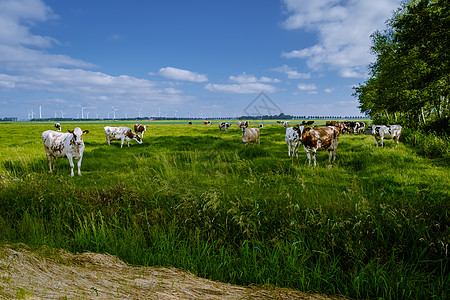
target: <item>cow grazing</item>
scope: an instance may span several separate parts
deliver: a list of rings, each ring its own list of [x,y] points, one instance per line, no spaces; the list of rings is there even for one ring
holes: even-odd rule
[[[83,131],[78,127],[73,130],[68,130],[70,133],[64,133],[48,130],[42,133],[42,139],[47,158],[50,174],[55,168],[55,162],[57,157],[66,157],[68,158],[71,170],[71,176],[74,177],[74,166],[73,159],[77,160],[78,174],[81,177],[81,163],[85,146],[83,140],[83,135],[89,133],[88,129]]]
[[[283,124],[284,127],[287,128],[289,127],[290,123],[289,121],[284,121]]]
[[[210,126],[211,125],[211,121],[203,121],[203,124],[206,125]]]
[[[309,161],[309,167],[311,167],[311,156],[310,151],[313,155],[314,166],[316,166],[316,152],[319,150],[328,150],[330,167],[332,162],[336,158],[338,142],[339,138],[339,132],[337,128],[333,126],[325,127],[313,127],[297,126],[292,128],[299,134],[299,138],[307,154],[307,157]]]
[[[227,130],[231,125],[228,123],[223,122],[219,123],[219,128],[220,130],[223,129]]]
[[[262,128],[264,127],[264,124],[261,124],[257,127]]]
[[[192,126],[194,124],[190,121],[189,120],[188,125]]]
[[[54,126],[57,130],[58,131],[60,132],[61,130],[61,124],[59,123],[55,123]]]
[[[121,140],[121,149],[123,146],[124,141],[126,141],[128,145],[129,148],[130,146],[129,141],[134,140],[140,144],[142,144],[142,139],[129,128],[127,127],[115,127],[105,126],[104,129],[107,143],[110,145],[110,141],[113,140]]]
[[[401,133],[402,128],[401,125],[392,125],[388,126],[382,125],[373,125],[372,128],[372,134],[374,137],[376,141],[376,145],[378,148],[378,140],[382,141],[381,142],[381,146],[384,147],[384,146],[383,142],[385,138],[388,139],[392,139],[395,141],[395,145],[396,149],[397,147]]]
[[[293,158],[294,154],[298,159],[298,147],[300,142],[298,133],[297,132],[293,127],[289,127],[286,129],[285,140],[288,146],[288,156]]]
[[[135,124],[134,126],[134,130],[136,134],[140,135],[141,139],[143,138],[143,135],[146,130],[147,130],[147,126],[145,125],[139,124]]]
[[[260,143],[260,135],[259,128],[249,128],[244,125],[246,124],[241,124],[240,129],[241,127],[242,133],[242,142],[248,146],[251,142],[253,145],[257,142],[259,145]]]

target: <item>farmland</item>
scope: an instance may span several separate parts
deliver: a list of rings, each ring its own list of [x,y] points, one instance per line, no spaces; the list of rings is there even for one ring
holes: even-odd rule
[[[192,127],[183,122],[150,122],[141,145],[132,141],[121,149],[119,140],[106,145],[103,126],[133,125],[125,122],[104,123],[98,122],[62,123],[63,131],[78,126],[91,132],[84,137],[86,147],[81,168],[83,176],[70,177],[68,159],[57,159],[55,173],[49,174],[41,137],[42,132],[52,128],[53,123],[28,123],[0,123],[0,242],[20,242],[30,245],[45,245],[75,252],[90,251],[115,255],[129,263],[146,266],[171,266],[187,270],[201,277],[242,285],[267,284],[332,295],[343,295],[356,298],[443,299],[448,298],[449,280],[450,207],[449,198],[450,175],[447,157],[430,159],[418,154],[415,149],[401,141],[395,150],[392,139],[385,141],[385,148],[376,148],[373,137],[361,135],[341,135],[335,164],[329,170],[327,152],[317,153],[317,168],[308,168],[304,151],[300,150],[298,159],[288,158],[283,126],[267,121],[261,131],[261,145],[243,147],[235,121],[228,131],[219,130],[216,121],[210,127],[195,123]]]

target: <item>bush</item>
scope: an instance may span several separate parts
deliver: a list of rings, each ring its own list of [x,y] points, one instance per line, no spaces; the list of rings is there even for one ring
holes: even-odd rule
[[[449,136],[445,135],[440,135],[431,132],[427,133],[421,130],[404,129],[402,133],[403,139],[406,143],[414,147],[419,154],[429,158],[443,158],[448,161],[450,157],[449,148],[450,144],[450,140]]]

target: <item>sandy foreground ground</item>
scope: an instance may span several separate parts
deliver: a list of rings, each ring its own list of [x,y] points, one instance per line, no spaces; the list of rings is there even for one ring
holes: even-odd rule
[[[293,290],[273,287],[241,286],[217,282],[197,277],[191,273],[173,268],[167,268],[132,266],[109,254],[98,254],[89,252],[78,254],[73,254],[66,251],[42,247],[35,249],[22,244],[5,244],[0,246],[0,299],[281,299],[334,300],[343,298],[320,295],[306,294]]]

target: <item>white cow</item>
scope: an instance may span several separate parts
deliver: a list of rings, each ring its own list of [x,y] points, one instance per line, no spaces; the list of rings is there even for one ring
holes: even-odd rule
[[[401,133],[402,128],[401,125],[392,125],[388,126],[382,125],[373,125],[372,128],[372,134],[374,137],[376,141],[376,146],[378,146],[378,140],[382,141],[381,142],[381,146],[384,147],[383,141],[385,138],[388,139],[393,139],[395,142],[395,147],[397,147]]]
[[[247,146],[251,143],[255,144],[257,142],[259,145],[260,143],[260,135],[259,128],[248,128],[247,129],[246,124],[242,123],[240,126],[240,127],[242,131],[242,139],[243,143],[247,145]]]
[[[71,175],[73,178],[74,174],[73,170],[74,166],[73,159],[77,160],[78,171],[78,175],[81,176],[81,163],[85,146],[83,140],[83,134],[89,133],[88,129],[83,131],[77,126],[73,131],[68,129],[69,133],[64,133],[48,130],[42,133],[42,137],[44,148],[46,152],[47,160],[49,167],[49,173],[52,173],[55,167],[55,161],[57,157],[66,157],[68,158],[71,170]]]
[[[55,123],[54,126],[60,133],[61,130],[61,124],[59,123]]]
[[[113,140],[121,140],[121,149],[123,146],[124,141],[126,141],[128,145],[129,148],[130,146],[129,141],[134,140],[140,144],[142,144],[142,139],[129,128],[127,127],[115,127],[105,126],[104,129],[107,143],[110,145],[110,141]]]
[[[295,131],[293,127],[289,127],[286,129],[285,140],[288,146],[288,156],[292,158],[295,154],[298,159],[298,149],[300,140],[299,139],[299,134]]]

